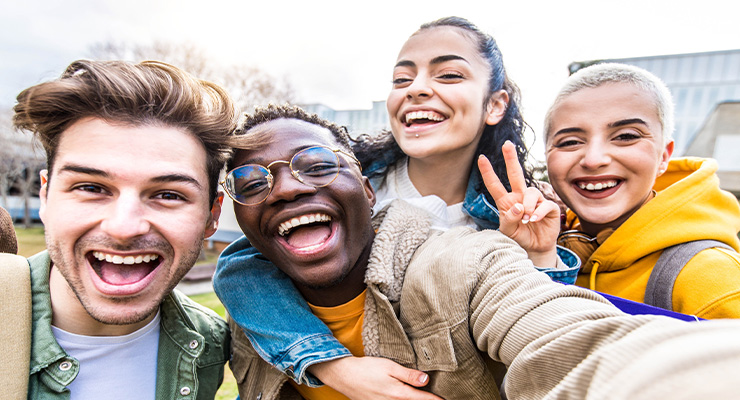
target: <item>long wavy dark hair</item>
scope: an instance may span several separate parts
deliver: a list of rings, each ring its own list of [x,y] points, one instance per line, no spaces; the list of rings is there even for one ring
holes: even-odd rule
[[[464,18],[456,17],[448,17],[423,24],[415,34],[436,27],[454,27],[462,29],[469,33],[477,41],[479,54],[487,61],[491,68],[489,83],[489,94],[481,106],[485,107],[492,93],[503,89],[508,93],[509,99],[505,115],[497,125],[486,125],[477,148],[477,154],[483,154],[490,159],[494,170],[505,186],[510,190],[506,167],[501,148],[507,139],[515,144],[520,165],[522,166],[527,185],[532,187],[534,180],[531,170],[525,163],[528,151],[524,143],[523,133],[526,126],[520,111],[521,94],[518,87],[508,78],[503,63],[501,51],[493,37],[481,31],[473,24]],[[405,155],[395,140],[391,131],[387,130],[376,136],[364,134],[355,139],[353,146],[356,155],[363,165],[371,167],[366,170],[370,177],[383,176],[387,173],[387,167],[393,165]],[[480,193],[484,193],[493,202],[480,179],[476,180],[480,183],[476,190]],[[473,173],[480,178],[480,173],[476,165],[476,156],[471,161]],[[372,164],[386,166],[385,168],[373,169]]]

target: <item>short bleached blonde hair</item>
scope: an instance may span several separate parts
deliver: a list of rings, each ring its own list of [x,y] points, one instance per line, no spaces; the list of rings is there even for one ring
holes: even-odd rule
[[[544,127],[545,137],[549,137],[551,126],[552,111],[566,98],[577,91],[587,88],[595,88],[608,83],[627,83],[636,86],[652,96],[658,113],[659,120],[661,124],[664,143],[668,143],[672,138],[674,127],[674,104],[670,91],[662,80],[653,74],[641,68],[631,65],[615,63],[602,63],[589,66],[578,71],[570,76],[559,92],[546,114]]]

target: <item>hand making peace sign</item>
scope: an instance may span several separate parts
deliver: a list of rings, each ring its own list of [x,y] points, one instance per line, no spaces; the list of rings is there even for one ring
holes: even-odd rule
[[[511,187],[511,193],[505,188],[494,171],[488,159],[481,155],[478,160],[478,167],[480,171],[485,185],[492,196],[500,213],[500,231],[515,241],[526,250],[530,258],[537,267],[544,268],[555,267],[557,260],[556,248],[555,244],[560,230],[560,209],[556,203],[546,199],[536,187],[527,187],[522,169],[517,157],[515,146],[508,140],[502,147],[507,173]]]

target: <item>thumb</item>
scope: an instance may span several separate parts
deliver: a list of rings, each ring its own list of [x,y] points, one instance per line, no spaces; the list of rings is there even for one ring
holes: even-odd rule
[[[413,386],[418,387],[422,387],[426,385],[429,381],[429,375],[421,371],[404,367],[396,364],[395,368],[390,371],[390,376],[400,381]]]

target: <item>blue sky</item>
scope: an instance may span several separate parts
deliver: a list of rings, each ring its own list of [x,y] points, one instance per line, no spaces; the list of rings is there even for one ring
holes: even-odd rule
[[[449,15],[466,17],[496,38],[503,52],[506,68],[523,91],[525,120],[539,133],[543,114],[567,74],[567,66],[571,61],[699,52],[740,48],[740,27],[737,2],[709,0],[699,2],[683,0],[562,1],[430,0],[423,1],[371,0],[366,2],[326,1],[292,1],[213,0],[209,2],[190,0],[69,0],[63,1],[10,0],[0,3],[0,107],[11,107],[17,93],[25,87],[58,76],[71,61],[89,56],[89,45],[104,41],[147,43],[157,40],[189,42],[205,48],[212,62],[229,65],[236,63],[257,66],[274,75],[288,77],[301,101],[322,103],[335,108],[370,108],[372,100],[384,100],[390,85],[390,74],[398,51],[405,40],[421,23]]]

